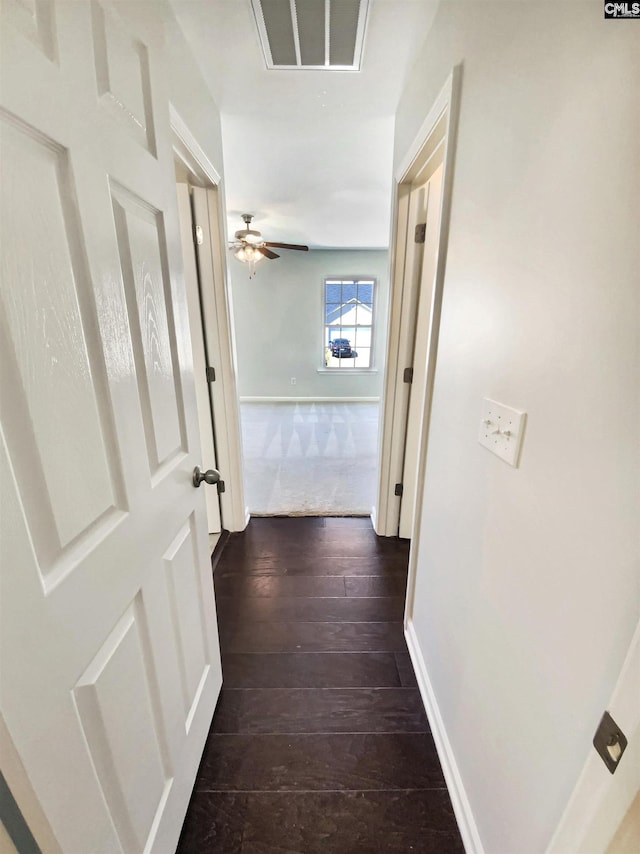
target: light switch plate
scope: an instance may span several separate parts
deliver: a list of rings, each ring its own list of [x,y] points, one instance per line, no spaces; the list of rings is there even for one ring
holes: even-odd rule
[[[479,443],[513,467],[517,467],[519,459],[526,418],[526,413],[489,399],[485,398],[483,402],[480,426],[478,437]]]

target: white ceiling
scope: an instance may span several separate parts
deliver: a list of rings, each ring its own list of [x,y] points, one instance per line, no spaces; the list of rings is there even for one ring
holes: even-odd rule
[[[255,214],[255,225],[267,240],[308,244],[316,248],[382,248],[388,246],[394,114],[407,75],[432,22],[438,0],[371,0],[365,37],[361,72],[266,70],[250,0],[171,0],[175,15],[221,113],[229,235],[244,226],[239,215],[244,212]]]

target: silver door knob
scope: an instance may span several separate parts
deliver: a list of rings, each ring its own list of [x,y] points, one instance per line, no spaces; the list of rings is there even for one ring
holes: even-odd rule
[[[211,485],[218,483],[221,477],[220,472],[214,469],[210,469],[203,472],[198,465],[193,470],[193,476],[192,480],[194,487],[198,488],[203,481]]]

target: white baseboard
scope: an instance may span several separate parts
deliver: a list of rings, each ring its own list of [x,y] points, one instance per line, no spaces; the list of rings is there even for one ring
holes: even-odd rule
[[[268,403],[268,404],[281,403],[379,403],[381,397],[297,397],[291,396],[287,397],[267,396],[262,397],[250,396],[241,396],[239,399],[240,403]]]
[[[484,850],[465,790],[446,731],[445,727],[415,632],[413,620],[406,622],[405,635],[423,703],[425,707],[430,726],[458,825],[467,854],[484,854]]]

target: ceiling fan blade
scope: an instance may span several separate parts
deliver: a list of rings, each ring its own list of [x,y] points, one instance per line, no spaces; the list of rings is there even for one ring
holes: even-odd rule
[[[258,249],[266,258],[271,259],[275,259],[280,257],[278,254],[263,246]]]
[[[287,249],[307,251],[309,250],[309,247],[305,245],[290,244],[286,243],[272,242],[266,242],[265,246],[269,247],[273,247]]]

